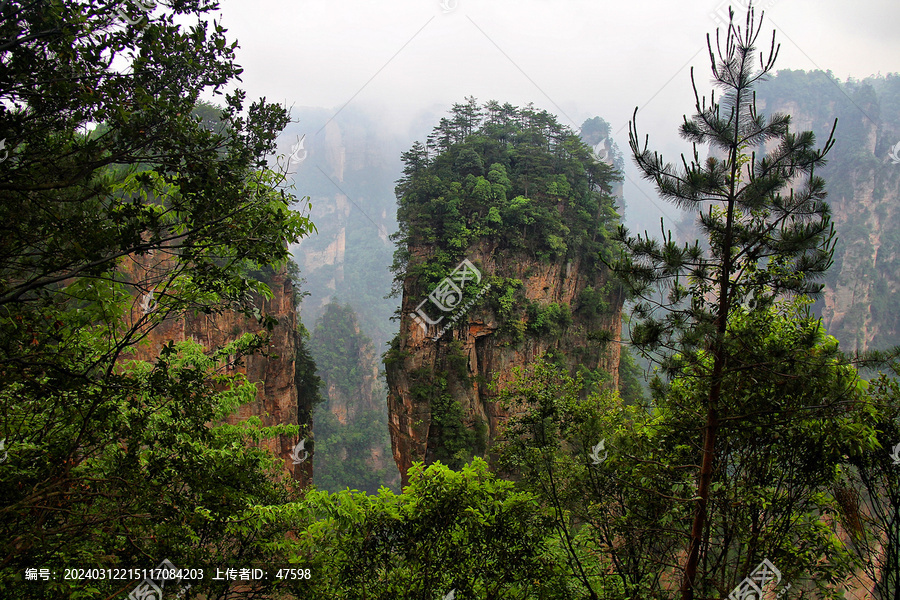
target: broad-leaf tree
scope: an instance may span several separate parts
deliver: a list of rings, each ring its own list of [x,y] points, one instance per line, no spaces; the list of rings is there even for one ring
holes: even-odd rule
[[[847,538],[847,545],[857,560],[862,576],[857,579],[876,600],[900,600],[900,385],[896,378],[890,379],[883,375],[872,383],[869,394],[874,411],[873,425],[877,432],[879,446],[853,457],[843,473],[842,485],[836,486],[835,493],[840,509],[840,520]]]
[[[502,600],[568,598],[565,579],[548,546],[549,522],[532,495],[516,490],[514,483],[497,478],[478,457],[457,472],[437,462],[427,467],[416,462],[410,470],[408,486],[400,496],[383,487],[376,496],[347,491],[331,494],[317,490],[309,492],[302,502],[285,506],[272,512],[274,518],[295,529],[286,549],[297,564],[313,568],[312,580],[295,582],[296,597],[385,600],[403,598],[419,600],[492,598]]]
[[[174,0],[146,13],[120,2],[48,0],[0,3],[0,137],[9,153],[0,170],[0,431],[9,458],[0,466],[0,585],[3,597],[104,597],[118,592],[112,582],[63,581],[44,587],[20,583],[24,567],[115,566],[155,567],[164,557],[183,567],[209,566],[256,555],[260,537],[277,534],[264,527],[248,533],[236,530],[232,518],[249,507],[285,502],[289,489],[277,480],[273,457],[249,444],[275,434],[296,434],[297,426],[265,429],[253,418],[239,426],[210,427],[241,404],[255,399],[254,387],[224,365],[262,347],[265,335],[249,334],[225,349],[204,349],[190,343],[168,347],[150,362],[131,362],[139,342],[163,319],[191,312],[243,311],[253,332],[264,332],[271,321],[254,310],[259,297],[270,296],[265,274],[286,264],[289,245],[313,229],[308,219],[289,208],[292,198],[280,187],[284,177],[266,168],[277,134],[289,120],[284,109],[260,100],[245,109],[243,91],[227,96],[224,111],[198,102],[203,90],[217,92],[241,73],[222,26],[202,19],[216,4],[202,0]],[[175,25],[192,14],[198,22],[191,27]]]

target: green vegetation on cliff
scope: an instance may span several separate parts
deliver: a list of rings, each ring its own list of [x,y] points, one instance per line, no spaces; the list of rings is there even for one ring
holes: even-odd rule
[[[594,386],[610,380],[616,366],[614,353],[607,366],[608,339],[616,337],[622,293],[604,264],[614,255],[612,238],[620,222],[611,188],[622,178],[614,168],[599,159],[581,137],[545,111],[490,101],[481,106],[471,97],[440,120],[425,144],[417,142],[402,156],[405,168],[396,188],[399,230],[395,235],[394,293],[402,292],[406,319],[420,298],[424,299],[465,259],[479,271],[480,285],[467,285],[446,304],[469,308],[488,329],[479,334],[481,358],[472,362],[472,339],[455,339],[451,318],[440,317],[428,333],[442,339],[434,356],[405,348],[409,329],[403,326],[385,359],[391,393],[403,396],[431,417],[429,422],[410,414],[411,425],[402,435],[423,436],[415,442],[428,463],[438,460],[455,467],[484,453],[496,433],[496,417],[491,415],[489,382],[505,370],[481,365],[521,360],[512,356],[527,346],[522,355],[551,353],[571,370],[583,370]],[[609,127],[599,118],[584,124],[597,144]],[[427,355],[425,366],[415,362]]]
[[[594,267],[609,250],[611,237],[619,221],[610,186],[621,178],[613,168],[598,160],[575,132],[559,123],[551,113],[490,101],[480,107],[471,96],[465,104],[454,104],[450,118],[442,118],[425,145],[417,142],[403,155],[404,173],[397,186],[399,230],[393,237],[398,246],[393,267],[396,291],[406,276],[422,276],[420,284],[426,288],[440,281],[478,241],[487,240],[497,252],[520,252],[539,261],[579,258]],[[434,247],[436,251],[421,264],[411,259],[408,248],[419,246]]]
[[[370,343],[369,339],[359,332],[355,313],[349,305],[342,306],[332,301],[326,306],[322,315],[316,323],[312,334],[311,343],[312,353],[326,386],[332,386],[344,394],[351,395],[362,387],[364,379],[362,356],[365,346]]]
[[[360,332],[357,316],[349,304],[343,306],[333,301],[326,305],[315,327],[309,343],[310,350],[319,369],[325,402],[318,407],[313,420],[316,444],[314,483],[320,489],[334,492],[349,488],[375,494],[380,487],[396,484],[397,470],[392,458],[388,433],[384,390],[381,380],[373,373],[375,352],[370,339]]]
[[[656,354],[663,372],[678,382],[696,382],[705,398],[692,413],[694,427],[702,427],[702,446],[696,450],[696,490],[688,504],[693,523],[685,546],[680,590],[682,600],[719,594],[712,576],[701,574],[701,565],[722,563],[726,556],[715,556],[719,547],[708,544],[712,531],[719,531],[709,506],[713,490],[725,480],[722,437],[730,423],[751,425],[756,410],[765,415],[782,413],[783,406],[766,407],[761,400],[751,409],[738,406],[739,390],[728,384],[731,373],[774,371],[785,385],[790,365],[807,349],[798,347],[757,357],[751,350],[758,347],[742,325],[746,320],[767,322],[773,318],[772,307],[785,298],[818,294],[823,286],[817,282],[831,265],[834,236],[823,178],[816,176],[834,142],[830,135],[818,150],[813,132],[791,132],[791,116],[780,112],[768,116],[757,110],[755,88],[773,69],[778,52],[774,31],[768,51],[756,51],[762,23],[748,8],[743,29],[730,22],[725,35],[707,42],[715,90],[707,97],[698,93],[693,71],[691,76],[695,94],[695,114],[680,125],[679,135],[693,144],[693,152],[676,166],[649,148],[649,136],[640,136],[635,120],[629,123],[629,146],[643,177],[653,182],[662,198],[695,214],[704,242],[680,243],[669,234],[661,241],[642,235],[631,236],[623,226],[617,235],[626,250],[615,269],[636,299],[631,340],[646,356]],[[839,398],[817,396],[817,403],[832,411]],[[701,161],[698,147],[709,146],[709,156]],[[762,145],[760,153],[747,151]]]

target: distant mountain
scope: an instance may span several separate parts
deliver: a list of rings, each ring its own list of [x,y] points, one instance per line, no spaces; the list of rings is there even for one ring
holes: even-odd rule
[[[302,305],[303,319],[311,328],[322,313],[323,307],[333,299],[350,305],[359,318],[361,329],[372,339],[379,354],[397,329],[390,319],[399,304],[397,300],[383,298],[390,291],[393,245],[388,236],[396,230],[394,186],[401,170],[400,154],[408,143],[402,136],[389,133],[383,125],[361,112],[347,108],[335,116],[333,110],[318,108],[302,108],[291,113],[300,122],[287,128],[283,136],[294,149],[302,139],[303,149],[293,153],[300,163],[289,161],[293,148],[285,146],[283,150],[288,158],[289,171],[294,171],[295,192],[298,197],[309,196],[312,206],[311,217],[319,232],[306,238],[292,250],[306,284],[302,287],[308,294]]]
[[[829,72],[784,70],[758,88],[758,109],[763,113],[782,112],[792,115],[792,131],[813,130],[820,146],[827,138],[835,118],[839,119],[835,135],[836,144],[828,156],[828,165],[816,174],[825,178],[838,239],[834,264],[827,275],[825,292],[816,307],[829,333],[837,337],[845,350],[884,348],[900,344],[900,155],[900,89],[900,75],[894,74],[840,82]]]

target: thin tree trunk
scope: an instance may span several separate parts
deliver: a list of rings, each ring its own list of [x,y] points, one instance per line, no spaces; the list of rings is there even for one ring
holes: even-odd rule
[[[717,406],[721,391],[721,380],[719,376],[710,391],[706,425],[704,431],[703,456],[699,475],[698,494],[699,498],[691,530],[691,541],[685,568],[682,586],[682,600],[693,600],[695,579],[700,558],[700,551],[706,519],[710,484],[712,479],[715,443],[719,423]],[[717,356],[716,365],[721,360]],[[723,371],[720,366],[719,375]],[[714,379],[716,369],[714,366]]]
[[[735,125],[731,151],[731,179],[724,238],[722,250],[724,254],[722,269],[720,274],[716,338],[713,347],[714,363],[707,407],[707,417],[704,433],[703,451],[698,484],[698,501],[691,530],[691,539],[685,564],[681,590],[683,600],[694,600],[694,592],[704,530],[707,524],[707,513],[711,482],[714,468],[715,444],[719,424],[718,409],[722,387],[722,379],[726,366],[725,336],[730,305],[730,279],[733,268],[732,246],[733,236],[734,207],[736,199],[737,178],[739,173],[739,145],[738,141],[742,90],[738,88],[736,96],[734,117]]]

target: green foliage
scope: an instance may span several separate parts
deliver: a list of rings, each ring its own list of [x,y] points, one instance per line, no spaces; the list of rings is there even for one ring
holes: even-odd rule
[[[452,369],[457,380],[465,382],[468,378],[468,356],[465,354],[462,342],[458,340],[454,340],[449,345],[447,352],[447,360],[448,366]]]
[[[709,561],[734,561],[736,584],[742,567],[749,570],[764,557],[800,571],[791,581],[800,583],[817,597],[833,597],[852,567],[847,547],[838,541],[831,521],[823,516],[836,510],[833,491],[846,460],[874,450],[873,407],[864,394],[866,385],[842,358],[836,340],[824,332],[819,321],[811,316],[806,302],[765,310],[745,310],[735,314],[729,329],[733,332],[731,354],[740,348],[745,364],[757,365],[753,370],[733,370],[725,374],[723,384],[732,418],[723,421],[717,439],[717,475],[708,510],[711,529],[723,537],[723,542],[711,547]],[[661,419],[669,423],[672,432],[688,432],[708,397],[709,380],[701,375],[703,368],[687,367],[685,375],[666,388],[657,387],[656,399]],[[692,438],[686,437],[677,443],[687,448]],[[707,575],[705,586],[714,586],[715,578]],[[706,370],[713,358],[705,354]]]
[[[514,313],[517,306],[521,303],[524,298],[524,288],[523,283],[520,279],[504,278],[492,275],[489,279],[491,289],[488,295],[492,302],[495,312],[502,322],[506,322]]]
[[[701,595],[724,598],[765,556],[775,563],[789,582],[817,597],[840,597],[841,584],[854,567],[848,544],[840,542],[832,515],[839,508],[833,492],[850,457],[877,456],[871,420],[876,414],[852,368],[840,362],[836,342],[822,331],[818,322],[796,306],[781,312],[743,312],[732,325],[749,352],[762,366],[769,356],[792,356],[793,360],[774,369],[729,372],[725,385],[736,412],[744,416],[724,423],[717,441],[718,470],[709,505],[709,568],[701,571]],[[691,369],[667,387],[657,387],[654,415],[638,405],[625,403],[609,391],[583,395],[583,379],[543,360],[519,371],[500,391],[500,399],[512,414],[501,449],[503,467],[516,474],[524,488],[553,509],[561,543],[581,588],[576,596],[609,599],[668,598],[679,573],[677,566],[687,537],[696,489],[691,470],[698,433],[695,416],[702,413],[710,381]]]
[[[165,14],[146,19],[141,27],[122,25],[108,4],[53,1],[6,5],[0,27],[5,45],[0,133],[11,153],[0,171],[0,218],[5,223],[0,250],[0,428],[10,455],[0,471],[0,547],[5,558],[0,580],[3,598],[109,597],[120,593],[121,582],[57,581],[44,587],[20,582],[25,566],[155,566],[165,557],[178,566],[212,568],[273,559],[261,540],[282,538],[286,530],[262,523],[252,532],[234,519],[249,508],[281,504],[291,498],[290,482],[280,481],[283,461],[247,444],[278,436],[297,438],[297,425],[263,428],[256,416],[228,426],[220,421],[256,397],[255,387],[225,365],[266,347],[274,319],[260,313],[259,300],[273,297],[264,276],[287,265],[288,247],[315,229],[308,218],[290,209],[283,176],[265,168],[277,136],[289,119],[284,108],[261,101],[245,107],[242,90],[227,95],[225,109],[197,103],[201,93],[227,87],[240,72],[222,26],[202,17],[211,7],[204,3],[173,1]],[[170,344],[148,362],[130,361],[140,342],[165,319],[235,310],[256,319],[258,329],[223,348],[203,348],[194,343]],[[174,23],[192,14],[198,23],[186,31]]]
[[[342,424],[326,405],[315,413],[314,425],[316,434],[316,448],[314,482],[318,489],[334,492],[349,488],[371,494],[376,493],[390,481],[397,478],[397,470],[392,460],[386,468],[374,469],[370,464],[373,449],[379,449],[381,456],[390,457],[390,441],[388,435],[386,410],[357,410],[346,424]]]
[[[693,153],[678,166],[665,162],[631,122],[629,138],[632,153],[645,178],[654,182],[662,197],[680,207],[697,213],[697,225],[705,240],[679,244],[668,234],[662,241],[618,230],[625,252],[615,269],[636,299],[631,339],[644,354],[659,359],[663,373],[674,380],[672,393],[684,385],[703,394],[686,414],[682,427],[702,430],[702,444],[695,447],[697,469],[696,494],[691,494],[693,517],[684,556],[680,590],[682,600],[724,593],[733,580],[706,568],[732,559],[727,543],[717,547],[709,541],[722,528],[750,538],[745,570],[752,569],[757,543],[768,544],[757,521],[719,520],[710,507],[720,490],[729,488],[734,472],[752,472],[755,463],[743,455],[731,456],[722,438],[735,427],[754,428],[758,440],[772,424],[753,426],[760,415],[780,414],[785,418],[797,418],[797,412],[779,413],[785,407],[772,405],[792,377],[773,375],[770,385],[742,380],[747,372],[761,379],[769,374],[787,374],[820,340],[808,317],[789,313],[801,332],[786,329],[776,333],[777,342],[761,339],[744,324],[751,321],[766,332],[780,299],[820,293],[820,279],[832,264],[834,237],[823,179],[817,175],[834,143],[832,136],[817,150],[813,132],[790,132],[791,116],[779,113],[767,117],[757,110],[755,88],[772,71],[778,51],[773,38],[768,54],[757,54],[756,44],[762,25],[749,6],[742,28],[730,22],[724,36],[716,36],[716,50],[708,41],[713,83],[722,92],[704,99],[695,91],[695,115],[681,124],[680,135],[693,144]],[[751,511],[771,507],[781,515],[807,503],[811,510],[821,509],[814,498],[830,474],[815,470],[813,459],[806,466],[810,479],[800,479],[782,506],[778,489],[759,487],[749,490]],[[829,535],[818,519],[801,509],[794,522],[814,549],[804,554],[802,543],[792,558],[812,566],[814,556],[831,553],[825,542]],[[788,442],[814,441],[832,450],[837,444],[836,438],[825,439],[814,423],[803,420]],[[832,425],[842,395],[835,393],[819,399],[824,421]],[[846,573],[846,561],[836,552],[831,573]],[[815,456],[814,448],[789,448],[793,458]],[[825,382],[851,380],[856,376],[831,372]],[[818,464],[834,465],[835,456],[820,453]],[[768,557],[789,552],[785,547],[770,547]],[[700,159],[699,144],[712,148],[705,160]],[[764,340],[772,353],[756,354]],[[825,343],[822,353],[834,355],[836,349]],[[798,342],[779,346],[796,333]],[[795,471],[782,464],[783,471],[795,478]],[[821,367],[811,360],[810,371]],[[794,401],[809,402],[799,394]],[[737,401],[746,395],[748,404]]]
[[[295,334],[295,352],[294,356],[295,374],[295,384],[299,400],[310,407],[314,408],[324,402],[324,398],[320,392],[322,381],[317,374],[317,366],[310,351],[309,333],[302,322],[298,321],[298,328]],[[309,423],[312,419],[312,414],[299,414],[298,420],[303,423]]]
[[[573,320],[569,306],[556,303],[551,303],[545,306],[535,302],[529,302],[526,309],[528,320],[528,327],[531,331],[540,335],[547,335],[558,336],[564,333],[567,328],[572,324]]]
[[[592,264],[608,244],[618,220],[609,187],[621,178],[611,167],[594,159],[589,149],[574,132],[558,123],[550,113],[489,102],[480,108],[472,97],[465,105],[455,104],[452,110],[453,119],[442,119],[430,137],[428,147],[417,143],[403,155],[404,173],[397,186],[399,232],[393,236],[398,248],[394,261],[395,291],[399,291],[400,281],[410,274],[425,276],[419,283],[426,288],[440,280],[430,277],[455,265],[461,255],[483,236],[491,236],[504,250],[528,252],[543,261],[580,257]],[[425,265],[409,264],[408,247],[437,242],[446,250],[426,259]],[[485,177],[483,165],[491,165]]]
[[[611,378],[610,373],[600,368],[593,369],[589,368],[583,364],[578,366],[578,374],[582,381],[582,385],[585,393],[599,393],[610,382]]]
[[[324,312],[316,323],[310,342],[310,350],[323,380],[329,385],[333,385],[349,396],[361,388],[364,376],[361,354],[366,346],[371,344],[370,340],[359,331],[354,311],[349,304],[342,306],[333,301],[325,307]]]
[[[524,279],[540,271],[543,276],[565,267],[567,276],[573,267],[597,289],[609,278],[603,262],[614,254],[612,238],[619,219],[610,188],[622,178],[617,171],[598,159],[578,135],[547,112],[490,102],[481,107],[472,97],[466,103],[453,105],[451,118],[442,119],[424,145],[418,142],[402,155],[404,170],[396,188],[399,230],[392,238],[396,244],[393,293],[425,300],[466,256],[483,275],[478,285],[465,285],[459,305],[468,308],[476,295],[491,322],[497,322],[496,345],[516,347],[534,338],[561,348],[571,356],[570,368],[579,360],[596,365],[609,333],[600,333],[598,323],[621,304],[621,289],[613,282],[603,288],[604,298],[595,297],[591,309],[573,315],[573,307],[549,300],[527,301]],[[470,452],[469,438],[445,417],[461,411],[453,402],[469,382],[460,376],[448,383],[448,398],[435,393],[437,419],[457,449],[441,459],[459,462]],[[441,364],[436,368],[458,373],[463,365],[449,353],[452,364]],[[485,267],[511,270],[515,277],[485,272]],[[394,366],[397,352],[392,349],[385,358]],[[466,415],[469,426],[475,415]],[[605,302],[603,312],[595,309]]]
[[[455,400],[449,393],[441,393],[431,399],[432,424],[436,429],[435,439],[440,442],[435,449],[435,460],[444,462],[451,468],[459,468],[473,457],[476,445],[484,447],[483,439],[479,442],[477,434],[474,430],[466,426],[465,414],[459,401]]]
[[[460,403],[450,392],[452,380],[456,384],[469,382],[467,372],[433,372],[426,366],[409,373],[410,394],[417,404],[428,407],[430,411],[429,439],[434,441],[429,443],[429,450],[434,452],[434,460],[442,461],[452,468],[458,468],[483,451],[485,444],[485,424],[480,422],[477,415],[466,415]],[[458,353],[460,347],[451,348],[450,364],[455,364],[459,367],[465,367],[467,363],[463,363],[458,355],[454,360],[452,354],[455,349]]]
[[[638,365],[631,351],[627,346],[623,346],[620,351],[620,355],[618,375],[619,379],[619,393],[623,401],[629,405],[645,405],[647,400],[644,383],[645,379],[642,369]]]
[[[470,175],[474,175],[479,176],[483,174],[484,170],[484,164],[480,155],[473,148],[463,148],[458,154],[454,163],[454,168],[461,176],[466,177]],[[479,177],[479,181],[487,181]],[[490,191],[490,185],[486,188]]]
[[[599,484],[608,492],[622,492],[631,488],[604,476],[605,472],[592,465],[588,455],[602,439],[606,448],[598,450],[601,456],[610,451],[606,461],[616,461],[614,454],[632,455],[635,444],[629,440],[628,430],[648,420],[640,412],[622,406],[609,390],[587,395],[582,394],[584,382],[580,374],[573,377],[562,367],[541,359],[526,368],[516,368],[510,382],[498,390],[502,406],[512,414],[502,442],[497,449],[501,452],[500,466],[511,473],[516,473],[526,491],[535,495],[552,511],[557,533],[557,544],[571,571],[571,597],[590,598],[624,598],[622,574],[615,571],[609,545],[617,532],[617,545],[640,556],[663,538],[659,534],[641,537],[637,531],[628,532],[628,527],[615,525],[624,518],[613,511],[606,513],[595,498],[585,499],[585,490]],[[627,508],[631,527],[651,519],[658,525],[656,507],[633,503]],[[631,586],[632,598],[648,582],[659,576],[648,571]],[[640,465],[631,464],[621,470],[633,469],[633,476],[641,476]]]
[[[487,421],[476,415],[472,429],[474,436],[474,446],[473,448],[475,457],[485,456],[488,450],[489,430]]]
[[[587,286],[579,293],[576,311],[583,311],[591,315],[597,315],[609,313],[611,307],[609,301],[609,297],[611,290],[611,285],[607,285],[602,289],[596,290],[591,286]]]
[[[261,427],[257,417],[235,425],[213,424],[256,397],[255,386],[238,374],[218,371],[225,357],[245,354],[266,341],[248,335],[210,355],[193,341],[166,346],[156,363],[130,362],[115,377],[74,386],[63,374],[43,378],[41,396],[32,396],[33,382],[23,380],[0,391],[7,430],[17,432],[7,437],[9,457],[0,473],[5,513],[1,524],[9,559],[0,576],[0,593],[6,598],[73,598],[90,583],[107,596],[119,588],[122,582],[59,580],[45,587],[20,582],[25,567],[43,564],[153,567],[164,557],[181,566],[207,569],[275,558],[259,546],[260,537],[284,535],[286,528],[264,526],[252,533],[233,529],[232,518],[250,505],[278,505],[292,497],[282,475],[283,463],[268,452],[249,445],[277,435],[296,437],[298,426]]]
[[[335,491],[348,488],[374,493],[381,487],[397,478],[397,473],[392,461],[388,460],[388,466],[380,469],[372,469],[373,454],[383,457],[390,457],[391,453],[387,427],[387,415],[383,389],[376,381],[366,380],[366,370],[371,375],[373,351],[371,341],[360,332],[355,313],[349,305],[342,306],[333,301],[324,307],[309,345],[318,367],[326,400],[315,413],[314,424],[316,443],[315,484],[320,489]],[[336,415],[338,410],[344,416],[343,424]]]
[[[852,554],[856,565],[869,579],[862,582],[873,599],[880,600],[895,598],[900,594],[900,521],[896,516],[900,511],[900,469],[894,457],[900,454],[900,382],[882,375],[867,389],[873,410],[868,424],[876,430],[877,446],[853,455],[841,472],[841,482],[835,488],[835,501],[841,525],[846,533],[843,540],[846,550]]]
[[[610,134],[611,129],[609,124],[600,117],[595,117],[585,121],[581,128],[582,137],[590,144],[595,144],[604,138],[607,138]]]
[[[547,559],[549,523],[531,495],[516,491],[512,483],[494,478],[482,460],[476,459],[456,472],[438,463],[426,468],[418,462],[410,469],[410,484],[399,497],[385,488],[376,497],[346,492],[331,495],[311,491],[303,502],[283,513],[281,519],[294,525],[299,533],[291,552],[298,564],[312,567],[315,575],[309,582],[299,583],[294,591],[299,597],[347,599],[441,598],[454,590],[457,600],[485,598],[534,600],[565,597],[565,576],[553,562]]]

